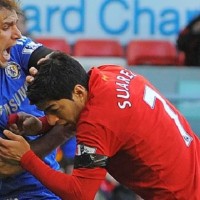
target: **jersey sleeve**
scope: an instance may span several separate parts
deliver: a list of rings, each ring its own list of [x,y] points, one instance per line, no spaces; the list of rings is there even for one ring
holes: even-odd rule
[[[17,39],[17,44],[11,48],[11,60],[14,60],[18,62],[18,63],[24,71],[28,71],[28,66],[29,60],[33,52],[37,49],[42,46],[42,44],[34,42],[32,39],[28,38],[23,36],[23,37],[18,40]]]
[[[89,123],[89,121],[85,122],[82,121],[78,126],[76,137],[77,137],[77,147],[75,159],[75,169],[78,157],[82,157],[82,163],[79,163],[79,165],[86,166],[85,168],[89,168],[93,170],[95,173],[95,178],[102,179],[105,177],[106,170],[99,170],[99,168],[107,169],[106,168],[109,161],[109,158],[116,154],[116,153],[120,147],[121,147],[122,143],[117,137],[113,137],[113,135],[112,131],[102,125],[100,125],[94,120],[93,122]],[[90,171],[85,170],[84,174],[81,167],[74,170],[74,175],[79,176],[86,178],[90,178],[91,176]],[[87,162],[88,156],[84,155],[89,155],[93,157],[93,158],[98,160],[94,163],[91,159]],[[98,163],[98,166],[94,164]]]
[[[89,112],[83,112],[81,116],[83,120],[80,120],[77,130],[77,138],[78,144],[83,143],[96,149],[96,153],[102,155],[104,155],[110,157],[116,154],[116,153],[121,147],[124,143],[123,138],[119,138],[113,131],[113,130],[109,128],[108,124],[109,122],[109,118],[105,118],[105,116],[101,113],[103,113],[103,109],[96,108],[92,108]]]
[[[88,173],[90,174],[90,178],[82,178],[84,177],[74,175],[74,173],[71,175],[66,174],[52,169],[48,166],[36,156],[32,150],[31,150],[26,153],[23,156],[21,160],[21,165],[22,167],[30,172],[39,180],[49,189],[57,195],[63,199],[78,200],[81,198],[83,200],[90,200],[94,199],[95,195],[99,188],[102,179],[97,179],[96,176],[96,171],[92,169],[82,169],[82,173],[89,171]],[[100,169],[98,170],[102,170],[104,169]]]

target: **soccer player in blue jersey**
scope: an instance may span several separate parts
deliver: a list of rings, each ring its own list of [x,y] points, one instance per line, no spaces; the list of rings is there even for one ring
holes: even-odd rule
[[[21,33],[17,27],[19,5],[18,1],[12,0],[1,0],[0,3],[0,83],[0,137],[3,137],[3,131],[7,126],[9,117],[12,113],[16,113],[22,111],[38,117],[43,116],[43,112],[37,110],[35,106],[30,105],[26,95],[27,84],[26,84],[25,80],[31,66],[35,66],[38,61],[53,51],[41,45],[37,44],[28,38],[21,36]],[[5,160],[0,160],[0,200],[10,199],[8,200],[39,199],[47,200],[53,199],[61,199],[48,190],[33,176],[14,163],[10,163]],[[55,159],[55,148],[66,139],[64,127],[58,126],[50,130],[49,133],[41,137],[30,136],[26,139],[30,141],[31,147],[37,155],[44,159],[44,162],[55,169],[59,169],[59,166]],[[53,137],[57,131],[61,132],[55,137]]]

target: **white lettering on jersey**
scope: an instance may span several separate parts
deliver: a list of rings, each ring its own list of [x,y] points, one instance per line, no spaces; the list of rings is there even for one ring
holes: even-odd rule
[[[120,75],[117,76],[117,80],[116,84],[117,88],[116,89],[117,93],[117,97],[118,103],[117,103],[120,109],[125,109],[127,107],[131,107],[132,104],[131,103],[129,99],[130,99],[130,95],[129,88],[130,82],[136,75],[132,72],[125,69],[124,69],[120,71]]]
[[[30,43],[26,44],[24,48],[23,49],[22,53],[25,54],[30,54],[36,49],[40,46],[42,46],[42,44],[36,44],[35,42],[31,41]]]
[[[12,98],[5,104],[1,106],[0,107],[0,114],[2,114],[2,109],[5,110],[7,115],[8,115],[17,111],[22,103],[26,98],[27,97],[26,92],[27,88],[27,84],[25,83],[13,96],[13,98]]]

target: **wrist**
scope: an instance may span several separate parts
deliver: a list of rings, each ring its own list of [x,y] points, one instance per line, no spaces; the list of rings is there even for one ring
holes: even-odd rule
[[[41,133],[49,131],[53,126],[50,125],[47,120],[46,116],[42,116],[44,117],[39,117],[39,119],[42,123],[42,129],[40,131]]]
[[[17,113],[12,113],[14,114],[11,114],[8,116],[8,120],[7,125],[15,124],[19,119],[19,115],[18,117]]]

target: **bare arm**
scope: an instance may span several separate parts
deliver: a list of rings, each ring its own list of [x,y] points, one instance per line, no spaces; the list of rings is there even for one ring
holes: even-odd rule
[[[65,127],[61,125],[53,126],[55,127],[48,125],[45,125],[49,123],[43,119],[47,119],[45,117],[39,118],[38,118],[34,116],[23,112],[18,112],[20,113],[13,114],[9,116],[8,125],[9,130],[17,134],[25,136],[28,135],[41,135],[35,140],[29,141],[31,148],[40,158],[44,158],[47,155],[53,150],[72,136],[75,134],[73,133]]]
[[[65,127],[60,125],[52,128],[45,134],[41,136],[37,139],[29,142],[30,145],[32,150],[42,159],[46,156],[57,147],[63,143],[72,136],[75,134],[71,132]],[[22,172],[23,170],[19,164],[13,163],[7,160],[0,159],[0,178],[4,178],[18,174]],[[17,128],[12,130],[18,130],[20,134],[21,130],[20,131],[17,125],[13,127]],[[30,123],[30,119],[32,120],[33,118],[27,118],[27,116],[23,118],[26,119],[28,119]]]
[[[70,132],[69,131],[67,128],[61,125],[56,125],[58,126],[55,126],[45,134],[40,137],[37,139],[29,142],[31,146],[31,149],[35,152],[38,157],[43,158],[47,155],[53,150],[57,147],[62,144],[68,139],[74,135],[74,133]]]

